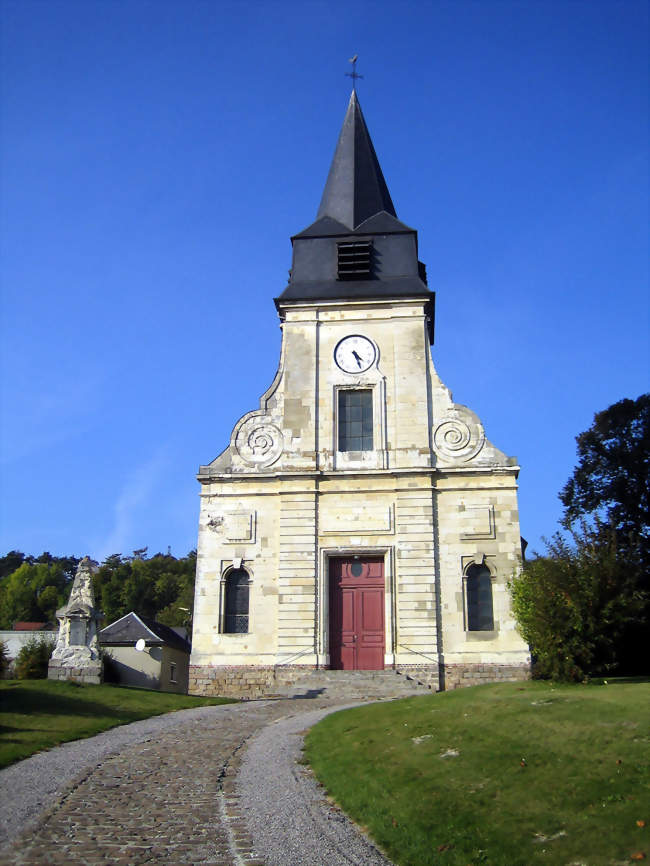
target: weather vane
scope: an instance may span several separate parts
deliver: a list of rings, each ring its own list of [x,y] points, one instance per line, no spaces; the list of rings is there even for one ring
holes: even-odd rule
[[[356,65],[358,58],[358,53],[348,60],[352,65],[352,73],[345,73],[346,77],[351,77],[353,81],[353,91],[356,92],[356,80],[364,77],[356,72]]]

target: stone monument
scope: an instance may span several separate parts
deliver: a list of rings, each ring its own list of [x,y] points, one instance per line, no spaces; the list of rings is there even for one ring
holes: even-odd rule
[[[47,678],[61,680],[74,680],[79,682],[99,684],[102,680],[102,665],[100,656],[98,636],[102,615],[96,608],[92,583],[92,576],[97,570],[97,563],[86,556],[78,565],[68,604],[56,611],[59,622],[59,631],[56,645],[49,663]]]

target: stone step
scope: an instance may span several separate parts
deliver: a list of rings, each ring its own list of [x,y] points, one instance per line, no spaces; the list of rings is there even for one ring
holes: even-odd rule
[[[287,672],[287,682],[285,686],[277,684],[274,692],[283,697],[298,697],[302,695],[340,700],[388,699],[427,694],[431,694],[432,689],[393,669],[378,671],[355,671],[317,670],[298,673]]]

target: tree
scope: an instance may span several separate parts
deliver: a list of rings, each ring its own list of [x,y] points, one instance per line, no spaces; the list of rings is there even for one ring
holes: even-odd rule
[[[25,562],[12,573],[8,577],[4,578],[0,587],[0,628],[11,629],[14,621],[38,621],[38,610],[36,592],[31,583],[32,571],[34,566]]]
[[[191,624],[196,564],[196,551],[191,551],[186,557],[177,559],[169,553],[158,553],[147,559],[145,547],[128,556],[117,554],[108,557],[93,577],[96,606],[104,613],[105,624],[111,623],[132,610],[142,616],[161,619],[163,623],[171,626]],[[39,621],[52,621],[58,608],[67,602],[79,558],[73,557],[55,557],[46,552],[37,557],[29,556],[17,551],[12,551],[0,559],[0,628],[10,629],[16,620]]]
[[[592,524],[582,523],[580,529],[570,531],[571,543],[557,533],[547,543],[547,555],[525,563],[521,573],[513,578],[510,584],[514,613],[520,632],[531,648],[534,659],[534,674],[554,679],[580,681],[589,676],[606,674],[616,669],[624,659],[631,627],[636,626],[643,614],[646,598],[639,588],[636,576],[629,568],[629,547],[622,549],[618,543],[615,529],[596,518]]]
[[[19,551],[13,550],[8,552],[5,556],[0,557],[0,579],[4,578],[15,571],[26,559],[25,554]]]
[[[647,566],[650,540],[650,394],[644,394],[635,400],[624,399],[595,414],[593,426],[576,437],[579,462],[559,496],[565,508],[563,523],[567,528],[577,519],[597,514],[612,523],[616,528],[621,546],[642,544],[640,551]]]
[[[196,564],[196,551],[190,552],[187,557],[177,559],[169,554],[158,553],[148,559],[143,556],[144,550],[136,551],[131,558],[116,554],[107,558],[93,578],[96,603],[104,613],[106,625],[132,611],[142,616],[158,619],[169,626],[186,625],[191,622]]]
[[[10,629],[15,621],[53,621],[56,609],[66,603],[70,590],[72,576],[79,560],[73,557],[59,558],[44,554],[37,558],[23,556],[23,561],[15,570],[0,580],[0,628]]]
[[[196,550],[192,550],[184,560],[178,561],[179,567],[175,576],[175,581],[178,588],[176,597],[165,607],[157,612],[156,618],[159,622],[171,626],[185,626],[191,630],[193,614],[194,592],[196,565]]]
[[[650,394],[643,394],[635,400],[623,399],[595,415],[592,427],[576,438],[579,462],[559,496],[565,508],[563,523],[568,528],[577,519],[593,520],[598,517],[609,522],[616,529],[618,550],[626,557],[626,580],[634,584],[638,594],[646,599],[645,607],[638,613],[635,622],[630,622],[622,635],[618,653],[623,671],[630,673],[647,673],[643,660],[647,655],[647,631],[650,618]]]
[[[56,610],[63,605],[67,599],[65,597],[66,593],[62,592],[53,585],[48,585],[42,589],[37,598],[39,609],[42,621],[56,623]]]

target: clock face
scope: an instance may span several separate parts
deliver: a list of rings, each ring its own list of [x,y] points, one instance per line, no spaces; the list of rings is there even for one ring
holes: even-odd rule
[[[351,335],[340,340],[335,349],[334,360],[339,368],[348,373],[360,373],[369,369],[375,361],[376,351],[374,344],[367,338],[359,335]]]

